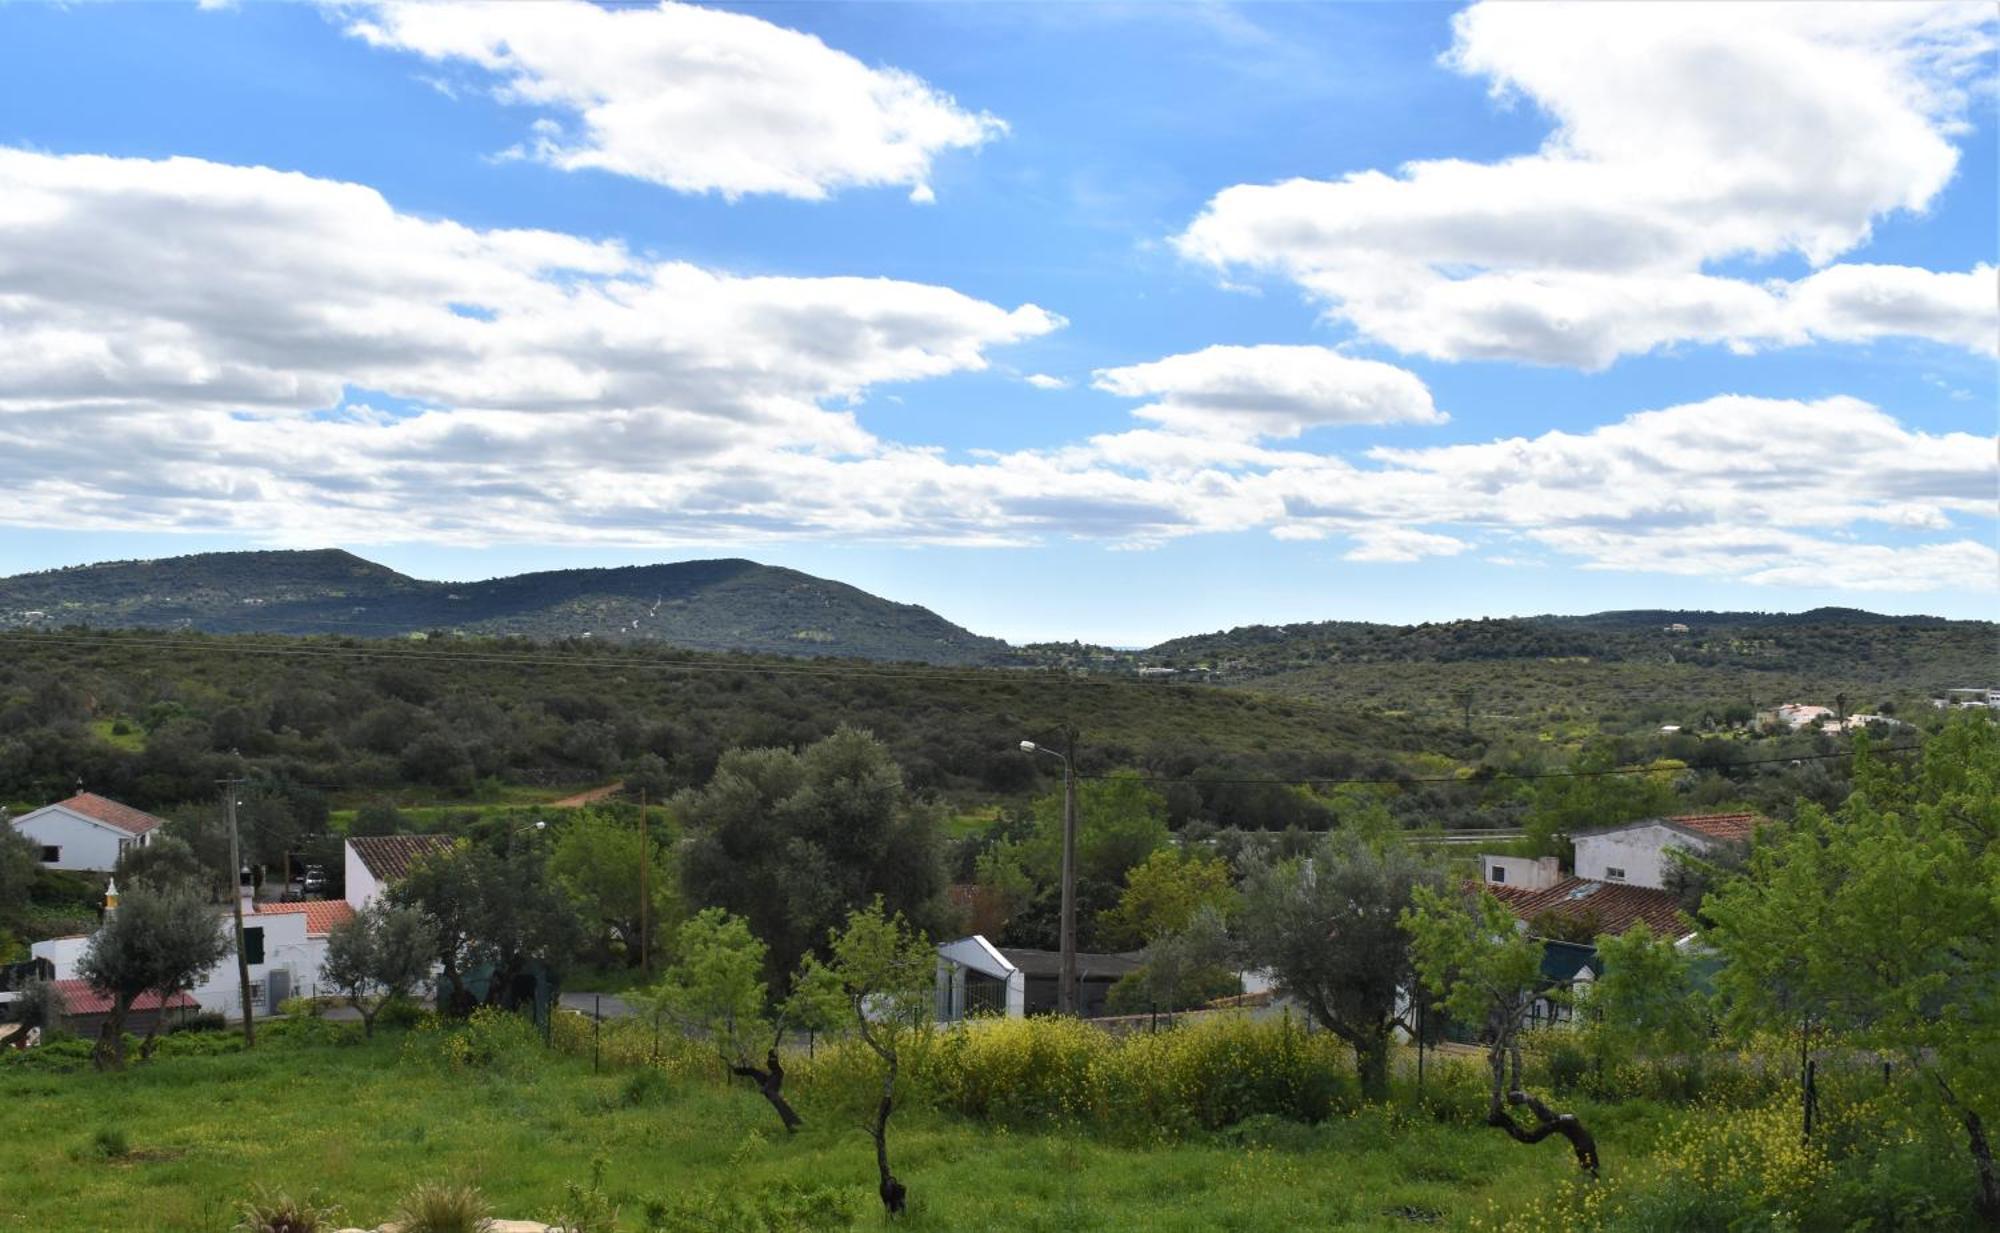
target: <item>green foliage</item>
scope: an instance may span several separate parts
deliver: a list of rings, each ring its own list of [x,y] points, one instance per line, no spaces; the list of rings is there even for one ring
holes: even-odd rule
[[[1145,948],[1143,966],[1124,977],[1112,988],[1106,1002],[1113,1013],[1171,1012],[1203,1006],[1219,998],[1242,993],[1236,958],[1239,950],[1219,909],[1205,905],[1180,929],[1157,938]]]
[[[1120,773],[1104,778],[1078,782],[1076,872],[1079,944],[1087,949],[1109,946],[1100,925],[1110,920],[1128,874],[1170,843],[1166,798],[1135,775]],[[1005,940],[1015,945],[1057,946],[1064,795],[1058,792],[1035,799],[1031,810],[1032,828],[1025,836],[997,845],[979,864],[980,881],[1003,896],[1012,917]],[[1114,928],[1132,923],[1119,917]]]
[[[681,913],[677,877],[670,858],[671,847],[655,840],[648,852],[635,825],[627,824],[603,811],[583,809],[573,811],[561,829],[549,857],[549,872],[568,894],[597,955],[608,962],[616,951],[626,963],[637,967],[641,959],[639,944],[642,909],[640,866],[647,865],[651,938],[655,953],[662,951],[661,938],[670,937]]]
[[[1706,1048],[1713,1017],[1708,997],[1698,986],[1690,956],[1666,937],[1655,938],[1643,922],[1623,935],[1605,935],[1596,942],[1604,973],[1589,989],[1584,1009],[1595,1022],[1594,1037],[1609,1061],[1686,1059],[1694,1062]]]
[[[98,1129],[93,1133],[88,1149],[89,1154],[104,1160],[118,1160],[129,1156],[132,1151],[129,1136],[122,1126],[105,1126]]]
[[[460,845],[449,852],[421,860],[406,878],[389,890],[390,902],[421,911],[432,922],[437,954],[454,1006],[462,1006],[470,997],[464,986],[465,975],[474,965],[491,964],[488,1001],[503,1003],[516,978],[538,963],[558,973],[572,963],[580,947],[582,928],[567,896],[553,883],[537,844],[527,837],[509,836],[498,851],[490,847]]]
[[[1577,832],[1675,812],[1674,776],[1686,768],[1681,762],[1653,761],[1653,774],[1607,774],[1603,772],[1619,769],[1612,750],[1602,745],[1586,750],[1572,761],[1569,769],[1589,773],[1571,777],[1554,777],[1536,781],[1525,819],[1526,841],[1532,855],[1559,855],[1573,859],[1571,837]]]
[[[107,1020],[106,1044],[99,1061],[114,1068],[124,1065],[123,1025],[131,1004],[144,992],[158,993],[163,1003],[192,988],[231,951],[231,943],[203,894],[188,884],[165,887],[135,886],[89,941],[77,965],[78,975],[113,999],[113,1008]]]
[[[372,1034],[377,1010],[384,1003],[406,998],[428,978],[439,947],[439,929],[431,917],[415,907],[399,906],[388,899],[379,899],[359,910],[351,920],[335,926],[329,934],[319,976],[333,989],[341,993],[362,1016],[365,1033]]]
[[[564,1233],[617,1233],[619,1208],[604,1191],[604,1177],[609,1161],[599,1155],[591,1161],[590,1181],[587,1186],[573,1181],[566,1183],[564,1202],[549,1215],[546,1223]]]
[[[395,1219],[401,1233],[485,1233],[492,1223],[492,1208],[479,1188],[465,1183],[428,1182],[420,1184],[407,1193],[398,1205]]]
[[[1493,895],[1484,891],[1465,893],[1424,886],[1414,889],[1411,906],[1402,913],[1401,922],[1411,939],[1411,958],[1419,978],[1441,1009],[1463,1024],[1492,1026],[1494,1020],[1506,1024],[1510,1012],[1524,1008],[1525,995],[1539,983],[1543,947],[1541,941],[1521,930],[1514,915]]]
[[[1169,847],[1154,850],[1139,864],[1126,871],[1125,887],[1116,907],[1101,918],[1098,934],[1100,944],[1122,949],[1139,946],[1186,928],[1199,910],[1207,908],[1226,916],[1236,907],[1237,896],[1226,861]]]
[[[681,928],[678,959],[666,972],[654,995],[661,1008],[684,1030],[706,1038],[727,1063],[740,1065],[777,1041],[778,1031],[767,1012],[766,947],[751,933],[748,922],[717,907],[696,912]]]
[[[1738,1026],[1809,1024],[1847,1045],[1890,1053],[1932,1080],[1947,1114],[1980,1143],[1979,1122],[2000,1114],[2000,724],[1967,716],[1932,739],[1914,767],[1872,756],[1867,736],[1856,737],[1855,791],[1836,812],[1806,807],[1788,830],[1760,837],[1745,877],[1724,885],[1704,905],[1713,925],[1706,936],[1728,961],[1718,978]],[[1994,1191],[1989,1158],[1981,1181],[1990,1215],[2000,1220],[2000,1191]]]
[[[649,1233],[830,1233],[851,1228],[857,1216],[856,1192],[822,1184],[793,1182],[745,1196],[734,1188],[712,1188],[644,1200],[644,1229]]]
[[[772,983],[788,973],[855,909],[875,897],[921,924],[941,920],[944,912],[937,810],[911,795],[887,749],[866,732],[846,727],[798,754],[774,749],[733,751],[723,757],[707,787],[675,797],[672,810],[687,835],[682,864],[683,883],[689,903],[722,907],[748,920],[753,933],[767,945]]]
[[[1411,941],[1399,922],[1421,891],[1438,892],[1447,879],[1428,852],[1383,835],[1373,842],[1361,832],[1339,831],[1324,837],[1306,859],[1258,865],[1246,879],[1239,927],[1245,955],[1253,965],[1271,969],[1281,985],[1319,1024],[1353,1047],[1364,1089],[1374,1099],[1388,1093],[1387,1048],[1400,1017],[1399,1001],[1412,979]]]
[[[204,865],[189,842],[171,833],[155,836],[146,845],[129,847],[120,856],[113,876],[122,886],[129,888],[140,885],[164,886],[182,882],[211,886],[218,881],[217,868]],[[220,868],[227,869],[225,860]]]

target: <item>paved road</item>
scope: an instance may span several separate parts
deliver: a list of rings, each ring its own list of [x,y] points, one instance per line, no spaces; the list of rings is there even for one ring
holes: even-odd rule
[[[630,1017],[637,1014],[637,1010],[619,995],[576,992],[565,992],[560,995],[560,1003],[563,1008],[589,1015],[599,1011],[601,998],[601,1014],[604,1019]]]

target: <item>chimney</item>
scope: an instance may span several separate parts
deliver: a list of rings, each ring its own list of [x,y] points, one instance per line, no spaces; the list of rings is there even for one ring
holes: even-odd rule
[[[107,883],[107,887],[104,898],[104,914],[107,918],[117,911],[119,903],[119,893],[115,884],[115,878],[110,878]]]
[[[239,896],[244,916],[255,915],[255,885],[252,870],[247,866],[243,866],[239,873]]]

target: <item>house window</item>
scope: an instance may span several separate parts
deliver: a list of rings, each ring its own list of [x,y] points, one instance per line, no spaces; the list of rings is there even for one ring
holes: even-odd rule
[[[262,965],[265,961],[264,932],[262,927],[244,929],[244,951],[246,963],[253,965]]]
[[[1626,877],[1626,873],[1624,869],[1620,867],[1613,867],[1607,866],[1605,872],[1606,880],[1613,881],[1623,881]]]
[[[44,845],[41,849],[41,862],[45,864],[54,864],[60,861],[61,848],[57,845]]]
[[[1505,868],[1498,865],[1491,867],[1489,880],[1494,883],[1505,883]]]

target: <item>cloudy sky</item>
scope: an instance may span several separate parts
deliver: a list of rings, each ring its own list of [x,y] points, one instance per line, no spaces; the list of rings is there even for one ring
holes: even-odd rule
[[[228,548],[339,545],[428,578],[737,554],[840,578],[1011,639],[1079,637],[1128,645],[1255,620],[1404,619],[1634,607],[1796,609],[1826,604],[1992,617],[1996,604],[1996,27],[1992,5],[784,5],[403,4],[6,5],[0,22],[0,571]]]

